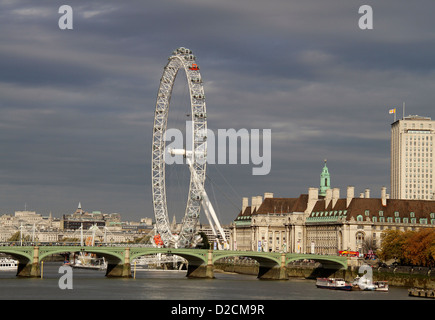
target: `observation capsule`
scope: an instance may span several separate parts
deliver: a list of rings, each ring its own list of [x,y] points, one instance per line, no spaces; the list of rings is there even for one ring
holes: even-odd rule
[[[199,66],[195,63],[192,63],[191,67],[190,65],[189,68],[190,70],[194,70],[195,71],[200,70]]]

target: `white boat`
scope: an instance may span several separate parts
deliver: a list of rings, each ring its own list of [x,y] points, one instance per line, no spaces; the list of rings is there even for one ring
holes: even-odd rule
[[[97,270],[103,270],[107,269],[107,263],[105,259],[103,258],[97,258],[90,255],[87,255],[83,253],[79,253],[81,254],[77,257],[74,257],[73,262],[68,263],[64,263],[65,265],[67,264],[74,268],[88,269]]]
[[[352,288],[353,290],[374,291],[381,291],[385,292],[388,291],[388,282],[386,281],[377,281],[373,282],[369,279],[364,276],[361,277],[357,276],[354,280],[352,284]]]
[[[72,261],[65,261],[63,265],[68,265],[74,268],[88,269],[99,270],[107,270],[107,261],[103,258],[97,258],[95,254],[83,252],[80,252],[77,257],[74,253]],[[95,224],[88,229],[92,231],[92,235],[85,238],[83,232],[83,225],[82,223],[79,229],[80,231],[80,244],[83,248],[84,245],[89,246],[95,246],[95,237],[97,232],[101,232],[96,224]]]
[[[132,260],[131,266],[137,270],[169,270],[167,269],[176,270],[176,269],[180,270],[187,264],[187,260],[179,256],[167,254],[167,255],[159,253],[158,254],[142,256]]]
[[[357,276],[354,280],[352,284],[353,289],[355,290],[372,291],[376,289],[376,287],[372,282],[372,281],[364,276],[361,277]]]
[[[348,290],[346,291],[352,290],[352,285],[341,278],[317,278],[316,282],[316,286],[319,288],[331,289],[338,290]]]
[[[376,285],[376,289],[375,290],[377,291],[388,292],[389,288],[388,283],[387,281],[375,281],[374,284]]]
[[[7,258],[0,258],[0,271],[16,271],[18,266],[18,261],[13,259]]]

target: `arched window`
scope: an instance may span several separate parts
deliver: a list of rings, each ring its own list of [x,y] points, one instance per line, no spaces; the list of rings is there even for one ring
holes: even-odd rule
[[[357,246],[361,246],[363,244],[364,238],[364,234],[360,232],[359,231],[356,235],[356,242]]]
[[[358,215],[357,217],[357,221],[363,221],[363,216],[362,215]]]

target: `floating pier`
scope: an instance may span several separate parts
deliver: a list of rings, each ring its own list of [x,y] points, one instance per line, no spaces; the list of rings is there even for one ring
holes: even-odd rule
[[[416,288],[412,288],[408,290],[409,297],[410,296],[417,297],[430,298],[435,299],[435,290],[433,289],[426,289]]]

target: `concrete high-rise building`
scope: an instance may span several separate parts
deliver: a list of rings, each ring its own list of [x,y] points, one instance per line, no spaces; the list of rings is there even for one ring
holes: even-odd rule
[[[411,199],[434,200],[435,185],[434,182],[434,171],[435,167],[434,162],[435,122],[431,118],[414,115],[410,115],[394,122],[391,126],[391,199]]]

